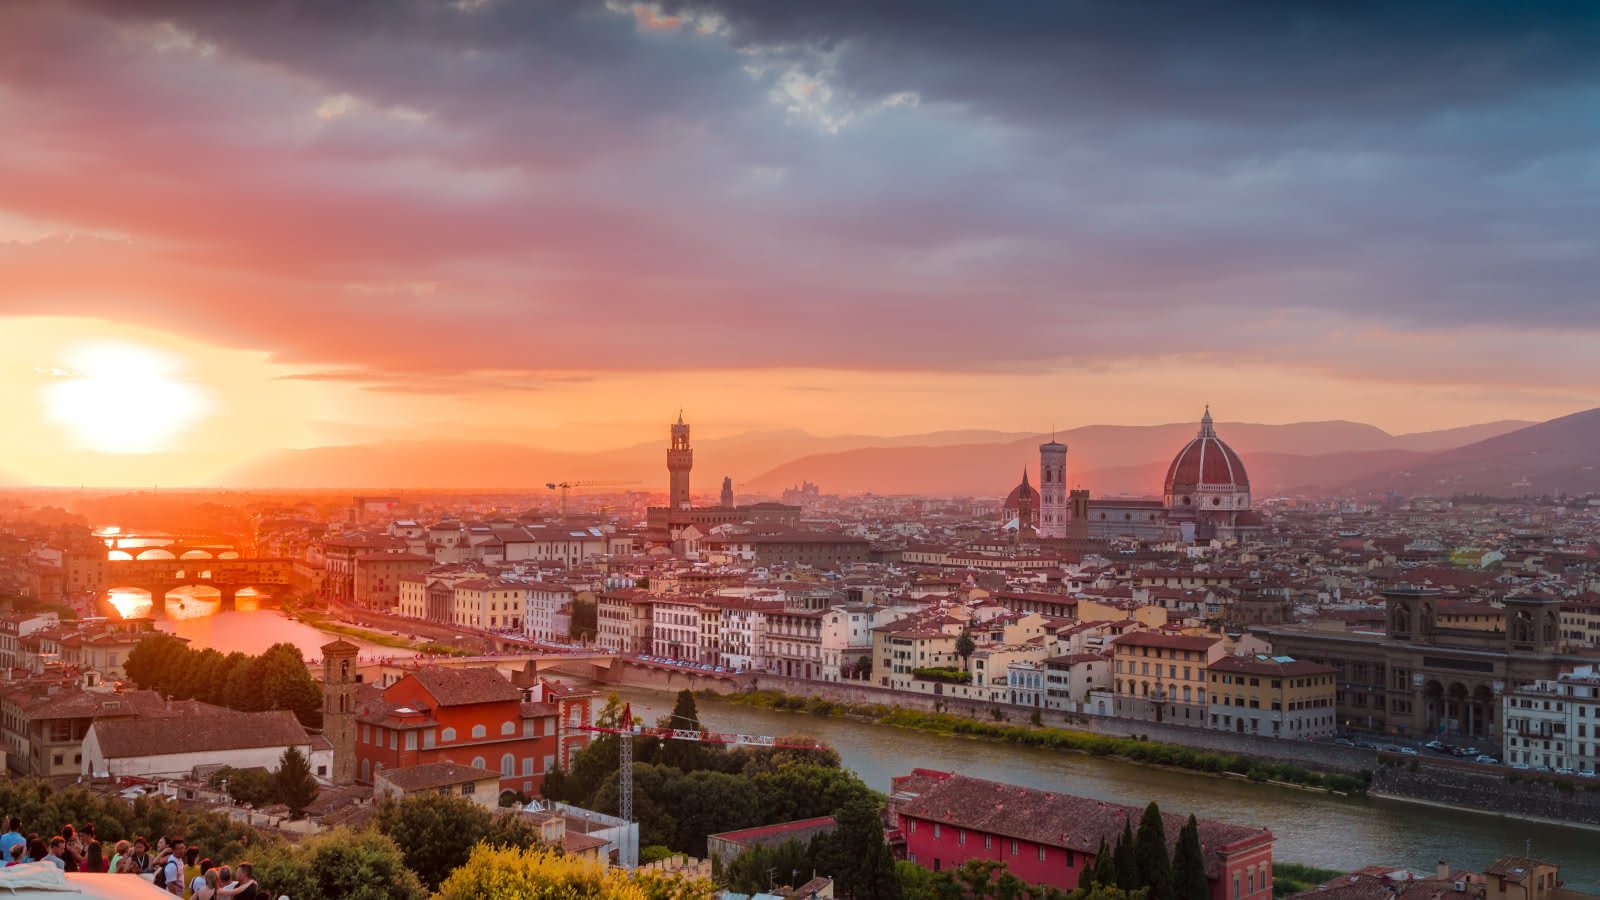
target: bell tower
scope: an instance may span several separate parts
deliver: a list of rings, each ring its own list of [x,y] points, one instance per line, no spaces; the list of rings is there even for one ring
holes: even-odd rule
[[[667,466],[669,473],[669,507],[674,510],[685,510],[691,508],[690,489],[690,472],[692,468],[692,449],[690,443],[690,426],[685,423],[681,411],[676,423],[671,426],[671,444],[667,454]]]
[[[355,780],[356,690],[362,679],[355,671],[359,647],[341,639],[322,646],[323,662],[323,726],[324,734],[333,746],[333,770],[331,774],[333,783],[339,785],[353,784]]]
[[[1067,537],[1069,516],[1068,508],[1067,473],[1067,446],[1052,439],[1039,447],[1040,455],[1040,502],[1038,522],[1038,534],[1041,538],[1058,539]]]

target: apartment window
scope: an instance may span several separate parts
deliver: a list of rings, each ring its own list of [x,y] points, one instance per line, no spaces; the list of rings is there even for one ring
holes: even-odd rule
[[[501,730],[501,736],[510,736],[514,735],[516,731],[516,727],[514,722],[508,720],[502,723]]]
[[[992,839],[991,835],[985,834],[984,837],[984,848],[986,851],[991,849],[992,843]]]
[[[512,754],[508,753],[503,755],[500,768],[502,777],[513,777],[516,773],[516,762],[515,758]]]
[[[423,731],[423,748],[428,749],[434,748],[436,744],[436,729],[430,728]]]
[[[389,737],[388,744],[390,750],[394,750],[398,749],[398,732],[394,730],[389,730],[388,733]]]
[[[936,840],[940,838],[941,834],[941,827],[940,823],[934,823],[933,830],[933,836]]]
[[[454,728],[450,727],[445,727],[440,734],[440,741],[447,743],[452,742],[456,740],[456,732]]]
[[[417,750],[417,732],[408,730],[405,734],[405,750]]]
[[[958,837],[958,845],[965,845],[966,841],[966,833],[964,829],[958,829],[957,833]]]
[[[479,739],[486,738],[487,734],[487,730],[486,726],[482,724],[478,724],[473,726],[471,730],[471,737],[474,739]]]
[[[482,769],[486,768],[486,761],[484,757],[480,756],[475,756],[471,762],[471,766],[475,768]]]
[[[1017,839],[1010,839],[1010,850],[1013,857],[1017,856],[1019,848]]]
[[[1043,862],[1046,860],[1046,847],[1040,844],[1037,848],[1037,855],[1038,861]]]
[[[1240,877],[1236,872],[1232,877],[1232,892],[1233,900],[1240,900],[1241,895],[1240,886]]]

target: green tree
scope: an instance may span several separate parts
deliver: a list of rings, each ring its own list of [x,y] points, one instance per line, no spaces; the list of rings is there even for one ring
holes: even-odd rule
[[[212,774],[208,779],[208,785],[214,789],[223,790],[235,801],[259,808],[271,805],[275,800],[271,773],[259,768],[237,769],[225,766]]]
[[[406,866],[417,874],[429,889],[437,888],[451,872],[466,863],[474,846],[489,830],[489,812],[471,801],[457,796],[435,794],[410,795],[397,802],[387,801],[379,809],[376,821],[379,830],[401,848]]]
[[[698,742],[671,740],[665,742],[661,750],[660,763],[688,771],[703,767],[709,751],[706,746]],[[663,727],[696,731],[703,730],[698,715],[695,699],[692,691],[685,689],[679,692],[673,709],[663,724]]]
[[[337,829],[303,839],[298,846],[280,845],[254,859],[255,878],[269,897],[285,895],[301,900],[422,900],[428,896],[416,874],[406,867],[400,847],[389,837],[371,830]]]
[[[955,651],[963,660],[963,669],[967,668],[971,655],[976,651],[976,644],[969,631],[963,629],[955,643]]]
[[[807,846],[796,839],[771,847],[756,845],[741,853],[722,870],[720,880],[729,890],[750,894],[768,891],[783,886],[798,886],[811,878],[814,865]]]
[[[1149,900],[1173,900],[1173,877],[1162,816],[1156,803],[1152,801],[1148,805],[1141,820],[1135,840],[1135,858],[1142,886],[1147,888]]]
[[[596,603],[592,600],[580,597],[573,601],[569,625],[569,638],[580,643],[593,640],[597,633],[597,614]]]
[[[1116,877],[1115,854],[1108,845],[1103,834],[1093,862],[1094,870],[1093,880],[1096,884],[1109,886],[1116,884]]]
[[[290,746],[285,750],[280,760],[278,769],[271,776],[271,789],[276,798],[289,808],[293,820],[302,818],[306,809],[318,796],[317,782],[312,776],[308,759],[297,747]]]
[[[1117,887],[1130,891],[1141,887],[1137,861],[1135,839],[1131,827],[1131,816],[1124,818],[1124,828],[1113,850],[1113,858],[1116,876],[1115,882]]]
[[[888,846],[884,839],[880,805],[874,797],[859,796],[852,799],[834,811],[835,829],[825,840],[820,841],[816,863],[817,871],[834,879],[836,893],[841,897],[857,900],[901,900],[900,885]]]
[[[1175,900],[1209,900],[1210,890],[1205,871],[1204,856],[1200,840],[1197,820],[1192,814],[1180,831],[1172,863],[1172,887]]]

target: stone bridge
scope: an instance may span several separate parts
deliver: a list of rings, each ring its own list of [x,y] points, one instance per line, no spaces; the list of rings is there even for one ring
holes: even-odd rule
[[[152,615],[160,616],[164,603],[156,602],[175,588],[205,585],[219,591],[223,611],[234,609],[237,591],[247,587],[266,593],[276,593],[290,588],[293,574],[293,562],[286,559],[133,559],[107,561],[103,589],[134,588],[150,592],[152,599]]]

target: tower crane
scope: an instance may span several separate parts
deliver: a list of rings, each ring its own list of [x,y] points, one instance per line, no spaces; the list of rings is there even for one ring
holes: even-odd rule
[[[630,704],[626,704],[617,727],[604,727],[596,725],[576,726],[577,730],[619,736],[619,759],[618,782],[619,817],[629,823],[633,823],[633,740],[637,737],[653,737],[663,740],[678,740],[725,746],[745,746],[776,749],[795,749],[812,750],[823,749],[821,744],[801,739],[781,740],[771,736],[664,727],[648,727],[634,724]]]
[[[570,489],[588,487],[619,487],[635,485],[637,481],[563,481],[559,482],[547,482],[546,487],[553,491],[559,491],[561,522],[566,523],[568,516],[568,499]]]

